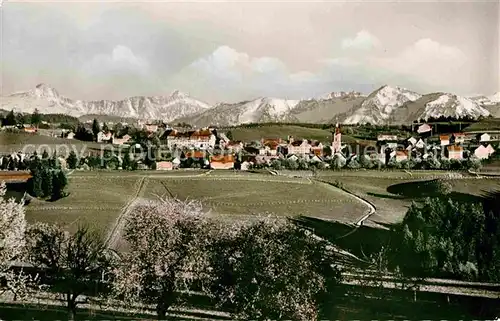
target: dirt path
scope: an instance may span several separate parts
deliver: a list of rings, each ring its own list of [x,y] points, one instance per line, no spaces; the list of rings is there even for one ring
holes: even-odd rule
[[[132,205],[135,203],[140,196],[142,191],[144,190],[147,184],[147,177],[143,176],[139,181],[137,190],[128,203],[124,206],[122,210],[118,216],[115,223],[109,233],[106,239],[106,245],[108,248],[115,249],[118,244],[122,231],[125,226],[126,222],[126,217],[129,212],[133,207]]]

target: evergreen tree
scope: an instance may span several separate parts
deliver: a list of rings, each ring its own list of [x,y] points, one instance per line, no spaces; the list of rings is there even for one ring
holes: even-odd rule
[[[131,163],[131,148],[129,148],[127,152],[123,157],[122,164],[122,169],[126,170],[130,169]]]
[[[41,122],[41,115],[39,113],[38,109],[35,109],[32,115],[31,116],[31,124],[37,127]]]
[[[104,122],[102,127],[102,131],[105,133],[109,132],[109,128],[107,124]]]
[[[67,164],[69,169],[76,169],[77,167],[78,160],[76,155],[74,151],[71,151],[66,160]]]
[[[45,160],[49,158],[49,154],[48,154],[47,150],[44,150],[42,154],[42,159],[46,159]]]
[[[43,166],[41,175],[42,179],[42,189],[43,193],[42,197],[48,197],[52,195],[53,189],[53,183],[52,170],[45,166]]]
[[[99,123],[96,118],[95,120],[94,118],[92,126],[92,131],[94,139],[95,140],[97,140],[97,135],[100,131],[100,128]]]
[[[226,133],[226,137],[230,140],[233,140],[233,135],[231,131],[227,131]]]
[[[52,171],[52,201],[57,200],[65,196],[64,189],[67,185],[68,182],[65,173],[61,170],[55,170],[57,171]]]
[[[15,115],[13,110],[11,110],[7,115],[5,119],[5,125],[8,126],[13,126],[17,124]]]

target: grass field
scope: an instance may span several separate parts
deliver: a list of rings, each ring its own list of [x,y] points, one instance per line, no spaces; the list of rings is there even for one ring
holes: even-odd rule
[[[201,200],[208,210],[215,214],[232,218],[250,218],[260,215],[292,216],[303,215],[350,222],[354,221],[365,212],[365,206],[341,191],[326,188],[320,184],[306,180],[294,179],[272,178],[265,176],[257,175],[249,178],[224,176],[186,179],[150,179],[145,193],[145,197],[153,198],[157,195],[167,195],[182,199],[194,199]]]
[[[481,131],[486,130],[500,130],[500,118],[487,118],[472,124],[464,129],[465,132]]]
[[[137,196],[151,199],[165,195],[185,199],[194,199],[202,201],[207,210],[213,214],[232,219],[247,219],[262,215],[291,216],[304,215],[350,223],[360,218],[367,210],[366,206],[342,191],[311,180],[261,174],[222,172],[214,171],[207,176],[207,172],[146,172],[127,172],[120,174],[109,172],[74,172],[69,178],[69,196],[54,202],[34,200],[27,207],[27,218],[29,222],[40,221],[61,224],[72,232],[80,223],[94,224],[104,232],[111,227],[127,203]],[[140,180],[145,180],[142,189],[138,191]]]
[[[386,224],[391,224],[400,221],[404,216],[409,206],[413,200],[421,199],[418,195],[400,195],[396,192],[400,191],[403,184],[411,184],[414,188],[409,189],[416,190],[416,185],[423,185],[422,181],[426,181],[438,177],[446,177],[448,173],[441,171],[420,171],[412,172],[411,176],[405,172],[395,171],[391,172],[363,171],[345,171],[337,172],[325,171],[319,173],[318,179],[324,180],[332,183],[341,182],[345,189],[370,202],[376,207],[376,213],[369,218],[367,222],[372,222]],[[449,180],[453,188],[454,193],[450,196],[457,199],[466,199],[472,196],[478,196],[485,190],[489,190],[499,188],[500,179],[456,179],[454,180]]]
[[[16,152],[22,151],[29,154],[35,151],[40,154],[45,150],[51,154],[55,151],[59,154],[65,155],[74,149],[77,154],[81,154],[86,151],[93,150],[100,150],[101,144],[93,142],[86,142],[75,140],[71,140],[35,134],[23,133],[12,133],[2,132],[0,135],[0,154]]]
[[[74,177],[70,176],[68,180],[69,181],[68,196],[55,202],[50,202],[38,200],[33,200],[27,207],[26,218],[30,223],[38,221],[60,224],[70,231],[74,231],[79,224],[89,224],[94,226],[104,232],[115,220],[122,209],[136,191],[138,182],[141,178],[124,176],[119,178],[93,176],[85,177]]]
[[[247,141],[252,141],[259,140],[262,138],[278,138],[287,139],[288,136],[292,136],[296,139],[318,140],[324,143],[332,141],[332,134],[330,130],[326,130],[317,128],[311,128],[289,125],[262,125],[262,126],[250,128],[245,128],[241,127],[228,129],[231,131],[234,140]],[[342,138],[343,143],[355,143],[359,141],[347,135],[343,135]]]

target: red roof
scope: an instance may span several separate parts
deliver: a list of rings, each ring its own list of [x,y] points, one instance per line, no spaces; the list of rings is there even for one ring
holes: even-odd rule
[[[185,155],[186,158],[204,158],[205,156],[205,152],[201,151],[188,151],[190,152],[186,152]]]
[[[440,140],[449,140],[450,136],[449,138],[449,135],[440,135]]]
[[[214,162],[219,163],[229,163],[234,162],[234,156],[232,155],[215,155],[210,157],[210,162],[212,163]]]
[[[461,146],[457,146],[451,145],[453,146],[449,146],[446,148],[450,151],[454,151],[458,152],[463,151],[463,148]]]

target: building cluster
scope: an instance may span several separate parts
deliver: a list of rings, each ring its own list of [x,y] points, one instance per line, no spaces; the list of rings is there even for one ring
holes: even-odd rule
[[[436,139],[431,137],[430,133],[433,129],[427,124],[423,124],[417,130],[417,136],[401,141],[396,134],[379,135],[377,143],[378,148],[378,158],[384,163],[393,158],[398,162],[412,158],[426,159],[432,156],[450,159],[461,160],[474,157],[481,160],[488,159],[495,151],[491,143],[500,141],[500,135],[483,132],[476,132],[458,133],[442,134]]]

